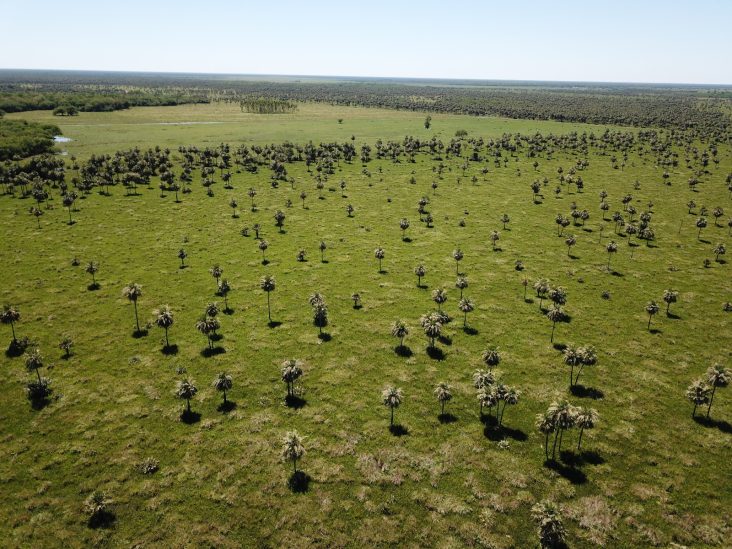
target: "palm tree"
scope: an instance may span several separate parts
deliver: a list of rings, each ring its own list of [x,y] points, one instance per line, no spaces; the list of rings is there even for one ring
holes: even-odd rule
[[[697,379],[686,389],[686,396],[694,405],[692,413],[692,418],[695,417],[697,406],[710,403],[710,395],[712,390],[703,379]]]
[[[281,372],[281,380],[286,383],[287,391],[287,398],[290,398],[294,396],[294,386],[296,382],[303,374],[302,363],[300,360],[294,359],[287,359],[282,363]]]
[[[456,274],[459,275],[459,262],[463,259],[464,255],[462,251],[458,248],[453,251],[453,257],[456,262]]]
[[[414,272],[418,279],[418,285],[416,286],[420,287],[421,285],[421,278],[425,276],[426,274],[426,270],[424,266],[425,265],[419,264],[416,268],[415,266]]]
[[[464,313],[464,327],[467,327],[467,314],[474,310],[474,305],[473,301],[468,298],[462,298],[459,302],[458,306],[460,310]]]
[[[125,297],[133,303],[136,323],[137,332],[141,332],[140,328],[138,315],[137,304],[138,299],[142,296],[142,286],[136,283],[130,283],[122,289],[122,293],[123,297]]]
[[[477,369],[473,375],[473,384],[476,389],[480,389],[485,387],[489,387],[495,383],[495,377],[491,370]]]
[[[40,377],[39,369],[44,365],[42,356],[39,349],[36,348],[29,352],[26,352],[24,356],[25,360],[25,366],[29,372],[35,372],[37,374],[38,380],[39,385],[42,384],[41,375]]]
[[[482,352],[481,357],[482,361],[488,366],[490,372],[492,372],[493,367],[499,365],[501,361],[501,354],[499,348],[496,346],[490,346]]]
[[[233,384],[232,377],[228,374],[224,372],[220,372],[217,376],[212,383],[212,387],[218,391],[222,392],[223,396],[223,402],[225,406],[227,403],[227,391],[231,390]]]
[[[216,317],[220,311],[217,302],[211,302],[206,305],[205,310],[205,316],[210,317]]]
[[[165,335],[166,348],[170,347],[168,336],[168,330],[174,323],[174,319],[173,312],[168,305],[164,305],[153,311],[155,325],[156,324],[160,328],[164,329]]]
[[[226,312],[230,311],[228,304],[228,294],[233,289],[227,279],[223,279],[219,285],[219,289],[218,291],[219,295],[223,297],[225,301],[225,306],[224,311]]]
[[[542,302],[550,288],[548,279],[543,278],[539,278],[533,285],[533,287],[536,292],[538,298],[540,299],[539,306],[540,310],[542,307]]]
[[[354,303],[353,308],[358,310],[361,306],[361,297],[359,293],[352,293],[351,298]]]
[[[214,264],[211,269],[209,269],[210,274],[215,278],[217,292],[219,288],[219,281],[223,273],[223,269],[217,264]]]
[[[455,284],[456,288],[460,290],[460,298],[464,297],[463,296],[463,290],[467,288],[468,286],[468,281],[466,277],[462,276],[458,276],[458,277]]]
[[[402,241],[406,240],[406,230],[410,227],[410,223],[408,219],[404,218],[402,218],[399,224],[402,231]]]
[[[319,249],[321,253],[321,262],[325,262],[325,260],[324,253],[327,248],[327,243],[326,245],[325,241],[321,241],[319,245]]]
[[[304,249],[300,249],[297,254],[296,258],[298,262],[304,262],[306,259],[306,252]]]
[[[670,304],[677,302],[678,292],[671,289],[668,289],[663,291],[663,299],[667,304],[666,314],[669,315]]]
[[[217,318],[208,316],[200,318],[195,325],[197,330],[201,333],[207,337],[208,345],[208,349],[213,349],[213,344],[212,335],[220,328],[220,324]]]
[[[480,407],[480,416],[483,417],[483,409],[487,407],[489,411],[488,413],[490,417],[491,413],[491,409],[499,403],[498,395],[493,385],[484,385],[477,390],[477,397]]]
[[[297,461],[304,455],[305,451],[302,441],[302,437],[295,431],[290,431],[285,434],[282,447],[282,458],[287,461],[292,461],[293,464],[294,474],[297,474]]]
[[[98,263],[95,261],[90,261],[85,268],[85,272],[91,275],[93,279],[92,286],[94,288],[98,287],[96,282],[95,275],[98,271],[99,267]]]
[[[404,338],[409,334],[409,330],[405,323],[401,320],[396,320],[392,325],[391,331],[391,335],[394,337],[399,338],[400,342],[399,344],[399,348],[404,348]]]
[[[509,218],[508,214],[503,214],[500,220],[502,222],[503,226],[503,230],[506,230],[506,223],[507,225],[510,221],[510,216]]]
[[[323,301],[314,306],[313,315],[313,322],[319,329],[319,334],[322,334],[322,329],[328,325],[328,310],[326,305]]]
[[[434,302],[438,305],[438,310],[441,311],[441,305],[447,301],[447,294],[444,288],[437,288],[432,293],[432,298]]]
[[[353,205],[349,203],[346,207],[347,216],[350,217],[352,217],[354,210],[354,209]]]
[[[496,242],[500,239],[500,235],[498,231],[494,230],[490,232],[489,238],[492,244],[492,248],[495,252],[496,248]]]
[[[283,227],[286,216],[285,215],[282,211],[278,209],[273,216],[276,222],[276,225],[279,229],[279,233],[283,232]]]
[[[546,314],[547,318],[552,322],[552,330],[550,340],[553,344],[553,338],[555,330],[556,324],[564,319],[565,315],[561,307],[556,307],[549,310]]]
[[[400,388],[396,388],[392,386],[387,386],[382,392],[382,403],[386,406],[390,408],[390,428],[393,428],[394,424],[394,410],[400,406],[403,398],[402,390]]]
[[[720,255],[724,255],[726,252],[726,248],[724,244],[720,243],[715,246],[716,247],[712,250],[715,255],[715,261],[719,263],[719,257]]]
[[[577,450],[580,451],[581,449],[582,436],[585,429],[593,429],[599,420],[599,416],[596,410],[592,408],[577,407],[575,411],[575,418],[576,426],[580,429]]]
[[[565,546],[566,531],[563,525],[559,509],[552,501],[545,500],[534,505],[531,510],[532,516],[538,524],[538,529],[540,545],[541,549],[554,549]]]
[[[618,248],[617,243],[613,240],[611,240],[606,246],[606,250],[608,254],[608,259],[607,268],[609,272],[610,270],[610,263],[612,255],[613,254],[617,252]]]
[[[563,433],[567,430],[575,426],[575,407],[565,400],[558,403],[556,402],[551,404],[547,412],[553,419],[555,426],[555,432],[552,456],[552,459],[555,459],[557,446],[557,442],[559,442],[559,451],[561,452]]]
[[[181,261],[181,268],[185,268],[185,259],[187,258],[187,254],[185,250],[184,249],[180,249],[178,253],[178,257]]]
[[[197,388],[192,380],[187,379],[183,379],[178,381],[176,387],[176,395],[181,399],[185,399],[187,404],[187,412],[190,413],[191,411],[190,401],[198,392]]]
[[[72,225],[74,223],[71,215],[72,207],[75,201],[76,197],[74,193],[69,194],[64,194],[62,200],[63,206],[67,208],[69,215],[69,225]]]
[[[651,321],[653,316],[659,312],[660,308],[655,301],[651,300],[646,304],[645,311],[649,314],[649,319],[647,328],[650,330]]]
[[[247,193],[251,200],[251,210],[254,211],[256,210],[256,205],[255,207],[254,199],[257,193],[255,189],[254,188],[250,188]]]
[[[441,406],[441,411],[440,415],[444,417],[444,408],[446,403],[451,400],[453,396],[451,391],[451,387],[445,382],[441,382],[437,384],[434,393]]]
[[[442,326],[441,317],[438,313],[430,313],[422,316],[420,319],[420,323],[423,328],[425,335],[429,338],[430,342],[429,347],[434,349],[435,339],[441,335]]]
[[[545,435],[545,441],[544,445],[545,449],[545,457],[547,461],[549,460],[548,447],[549,435],[555,432],[556,426],[553,414],[547,411],[547,412],[537,414],[535,422],[535,426],[541,433]]]
[[[706,218],[702,217],[699,217],[696,222],[696,226],[698,229],[698,233],[697,238],[700,239],[700,236],[701,230],[707,226],[707,222]]]
[[[238,206],[238,201],[237,203],[236,199],[232,198],[229,204],[233,211],[232,214],[232,218],[237,218],[238,216],[236,210]]]
[[[494,387],[498,402],[496,413],[496,418],[498,421],[497,427],[500,429],[505,411],[507,405],[513,405],[517,404],[520,396],[519,392],[513,388],[501,383]],[[503,406],[501,409],[500,404],[501,400],[503,402]],[[500,409],[500,415],[499,412],[499,407]]]
[[[1,313],[0,311],[0,322],[4,324],[10,324],[12,333],[12,342],[17,342],[16,334],[14,330],[14,326],[15,322],[20,321],[21,315],[18,308],[14,306],[10,305],[4,305]]]
[[[302,206],[304,210],[305,208],[305,201],[307,197],[307,193],[304,191],[303,190],[300,194],[300,198],[302,202]]]
[[[267,262],[265,253],[269,246],[268,241],[264,239],[261,239],[258,244],[258,248],[261,250],[263,259],[262,260],[262,264],[266,264]]]
[[[709,418],[710,413],[715,393],[717,387],[726,387],[732,379],[732,373],[730,370],[723,367],[719,364],[715,364],[706,370],[706,381],[711,388],[711,394],[709,400],[709,405],[707,411],[706,417]]]
[[[270,324],[272,321],[271,314],[270,297],[270,293],[276,289],[276,283],[274,277],[269,275],[265,275],[260,281],[260,288],[265,291],[267,296],[268,313],[268,317]]]
[[[573,235],[569,235],[565,240],[565,244],[566,244],[568,249],[567,254],[569,257],[571,254],[571,250],[572,246],[576,245],[576,237]]]
[[[109,507],[112,502],[104,492],[94,491],[84,500],[84,510],[89,516],[90,521],[98,520],[101,517],[108,512]]]
[[[379,273],[383,272],[382,269],[382,261],[385,256],[385,252],[383,248],[379,247],[377,247],[374,252],[375,258],[377,258],[379,262]]]
[[[68,359],[71,355],[71,350],[74,344],[73,340],[70,335],[65,335],[58,344],[58,348],[64,351],[64,357]]]

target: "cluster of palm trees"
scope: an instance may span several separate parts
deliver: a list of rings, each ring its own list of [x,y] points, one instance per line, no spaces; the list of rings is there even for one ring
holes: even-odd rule
[[[561,452],[564,433],[569,430],[575,428],[579,430],[577,445],[577,450],[580,451],[584,430],[594,428],[599,420],[599,414],[592,408],[575,406],[565,400],[551,403],[546,412],[537,415],[535,424],[537,429],[545,435],[544,447],[546,460],[555,461],[557,451]],[[549,455],[549,437],[553,435],[551,459]]]
[[[563,351],[563,360],[565,365],[570,367],[569,385],[570,389],[578,384],[579,378],[585,366],[594,366],[597,362],[597,354],[593,346],[582,346],[576,347],[570,344],[565,347]],[[576,368],[577,370],[576,377],[574,374]]]
[[[561,286],[551,287],[549,280],[545,278],[539,278],[534,282],[533,287],[539,300],[539,309],[542,310],[543,300],[548,298],[554,305],[545,312],[547,319],[552,322],[552,329],[550,337],[552,343],[557,322],[562,322],[567,319],[567,315],[562,306],[566,304],[567,300],[567,292],[565,288]],[[524,283],[524,288],[528,285]]]
[[[704,376],[692,382],[686,390],[686,398],[693,404],[692,417],[696,417],[697,406],[707,405],[706,419],[709,419],[716,389],[728,386],[732,379],[732,371],[719,364],[714,364],[708,368]]]
[[[193,380],[186,378],[176,382],[175,393],[178,398],[186,401],[186,407],[184,414],[192,415],[191,401],[199,391]],[[225,372],[220,372],[213,380],[211,385],[214,389],[222,394],[223,400],[222,409],[227,409],[232,404],[227,398],[227,394],[233,387],[233,380],[232,376]]]

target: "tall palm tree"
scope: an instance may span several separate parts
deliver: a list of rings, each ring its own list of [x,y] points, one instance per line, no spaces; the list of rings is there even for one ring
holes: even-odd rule
[[[715,393],[717,387],[727,387],[732,379],[732,372],[719,364],[715,364],[706,370],[706,381],[711,388],[711,392],[706,417],[709,418],[710,413]]]
[[[379,247],[377,247],[374,252],[374,256],[378,259],[379,263],[379,273],[383,272],[382,269],[382,261],[385,256],[385,252],[383,248]]]
[[[496,242],[500,239],[500,235],[498,231],[494,230],[489,234],[489,238],[492,244],[492,248],[495,252],[496,248]]]
[[[279,228],[279,232],[283,232],[283,228],[285,219],[286,218],[285,213],[278,209],[273,216],[276,222],[276,226]]]
[[[712,251],[715,255],[715,261],[719,263],[719,257],[720,255],[724,255],[726,252],[726,248],[724,244],[720,243],[715,246],[715,247]]]
[[[233,386],[232,376],[224,372],[220,372],[217,376],[212,383],[212,387],[223,394],[223,402],[225,406],[227,403],[227,393]]]
[[[98,286],[96,282],[95,276],[98,271],[99,267],[98,262],[94,261],[90,261],[87,265],[85,269],[86,273],[91,275],[93,280],[92,287],[95,288]]]
[[[453,251],[453,257],[456,263],[456,275],[459,275],[459,264],[462,259],[463,259],[464,255],[462,251],[458,248]]]
[[[606,246],[606,250],[608,254],[608,261],[607,266],[608,272],[610,269],[610,263],[612,255],[612,254],[617,253],[618,248],[617,243],[613,240],[611,240]]]
[[[500,383],[494,388],[499,402],[496,411],[496,417],[498,421],[497,427],[501,428],[504,413],[507,405],[513,405],[517,404],[520,396],[520,393],[512,387]],[[503,408],[500,407],[500,402],[503,402]],[[500,415],[499,412],[499,407],[500,409]]]
[[[20,320],[21,316],[19,309],[15,306],[9,305],[4,305],[1,313],[0,311],[0,322],[4,324],[10,324],[12,333],[12,342],[17,342],[16,334],[14,328],[14,324]]]
[[[183,379],[178,381],[176,387],[176,395],[181,399],[185,399],[187,404],[187,412],[190,413],[191,411],[190,401],[198,392],[197,388],[192,380],[187,379]]]
[[[710,396],[712,390],[703,379],[697,379],[686,389],[686,396],[694,405],[692,413],[692,418],[695,417],[697,406],[710,403]]]
[[[257,193],[255,189],[254,188],[250,188],[247,193],[251,200],[251,210],[254,211],[256,210],[256,205],[255,207],[254,199]]]
[[[325,241],[321,241],[319,245],[319,249],[321,253],[321,262],[325,262],[325,258],[324,255],[326,248],[327,250],[327,245]]]
[[[473,375],[473,384],[476,389],[480,389],[485,387],[489,387],[495,383],[495,377],[491,370],[477,369]]]
[[[287,398],[293,397],[295,393],[294,388],[295,383],[303,375],[303,364],[300,360],[294,359],[287,359],[282,363],[281,370],[281,380],[286,383],[287,391]]]
[[[232,289],[231,285],[227,279],[222,279],[219,285],[218,294],[225,299],[225,304],[224,311],[227,312],[231,311],[228,305],[228,294]]]
[[[463,290],[467,288],[468,286],[468,282],[467,277],[462,276],[458,276],[458,277],[455,284],[456,288],[460,290],[460,297],[462,300],[463,294]]]
[[[556,427],[554,416],[549,411],[537,414],[535,422],[535,426],[541,433],[545,435],[545,441],[544,445],[545,451],[545,457],[547,461],[549,460],[548,447],[550,434],[555,433]]]
[[[262,253],[262,263],[266,265],[267,261],[265,253],[269,246],[268,241],[264,239],[263,239],[258,242],[258,247]]]
[[[410,227],[410,223],[408,219],[404,218],[402,218],[399,223],[401,231],[402,231],[402,241],[406,240],[406,230]]]
[[[498,405],[499,400],[497,392],[494,385],[484,385],[477,390],[477,397],[480,407],[480,416],[483,417],[483,409],[488,407],[488,415],[491,416],[491,410],[493,407]]]
[[[297,461],[304,455],[305,451],[302,441],[302,437],[295,431],[290,431],[285,434],[282,447],[282,458],[287,461],[291,461],[293,464],[294,474],[297,474]]]
[[[390,409],[390,427],[394,427],[394,410],[401,405],[403,397],[402,390],[393,386],[387,386],[382,392],[382,403]]]
[[[216,284],[216,290],[218,291],[219,287],[219,283],[220,279],[223,274],[223,270],[218,264],[214,264],[211,269],[209,269],[210,274],[215,278]]]
[[[671,289],[666,289],[663,293],[663,299],[667,304],[666,314],[669,315],[669,311],[671,303],[676,303],[678,298],[678,292]]]
[[[550,340],[550,342],[553,342],[553,338],[555,330],[556,324],[564,319],[565,315],[561,307],[555,307],[557,308],[552,308],[546,313],[546,317],[552,322],[552,330]]]
[[[187,253],[184,249],[180,249],[178,253],[178,257],[181,261],[181,268],[185,268],[185,260],[187,257]]]
[[[441,406],[441,411],[440,415],[444,417],[444,412],[445,404],[453,398],[451,388],[448,384],[444,382],[437,383],[434,393]]]
[[[550,288],[549,281],[545,278],[539,278],[534,282],[533,287],[536,292],[537,296],[540,300],[539,305],[539,309],[541,309],[543,300],[546,298],[546,295]]]
[[[399,348],[404,348],[404,338],[409,334],[409,330],[405,323],[401,320],[397,320],[392,324],[391,331],[392,336],[400,339]]]
[[[438,305],[438,310],[441,311],[441,305],[447,301],[447,294],[444,288],[437,288],[432,293],[432,298],[434,302]]]
[[[576,237],[573,235],[569,235],[565,240],[565,244],[566,244],[568,249],[567,254],[569,257],[571,254],[571,248],[576,245]]]
[[[441,317],[438,313],[431,313],[424,315],[420,318],[420,323],[423,328],[425,335],[430,339],[429,348],[435,348],[435,339],[441,335],[442,326]]]
[[[474,310],[474,305],[473,301],[466,297],[467,298],[462,298],[459,302],[458,306],[460,310],[464,313],[464,327],[467,327],[467,314]]]
[[[702,217],[699,217],[696,222],[696,226],[698,229],[698,233],[697,238],[700,239],[701,230],[707,226],[707,222],[706,218]]]
[[[650,300],[645,307],[645,310],[649,316],[649,319],[647,328],[650,330],[651,321],[653,316],[659,312],[660,308],[654,300]]]
[[[220,327],[220,324],[217,318],[215,317],[206,316],[201,318],[197,321],[195,325],[197,330],[201,333],[207,337],[208,345],[208,349],[213,349],[213,341],[212,337],[215,333]]]
[[[39,386],[42,382],[41,377],[39,371],[44,364],[43,358],[39,349],[36,348],[29,352],[26,352],[24,356],[26,369],[30,372],[34,372],[37,374]]]
[[[174,317],[173,312],[168,305],[164,305],[153,311],[155,324],[160,328],[164,329],[165,335],[166,348],[170,347],[168,335],[168,330],[174,323]]]
[[[134,309],[136,324],[137,332],[141,332],[140,328],[138,315],[137,304],[138,299],[142,296],[142,286],[138,284],[133,282],[124,287],[121,294],[134,304]]]
[[[72,337],[68,335],[64,335],[58,345],[58,348],[64,351],[64,357],[68,359],[71,355],[71,350],[74,344]]]
[[[414,272],[418,279],[418,283],[417,286],[420,287],[421,285],[421,278],[425,276],[426,274],[426,270],[424,266],[425,265],[420,264],[415,267]]]
[[[328,325],[328,310],[326,305],[323,301],[315,305],[313,311],[313,322],[319,329],[319,334],[322,334],[322,329]]]
[[[552,455],[552,459],[555,459],[557,447],[557,442],[559,442],[559,451],[561,452],[562,439],[565,431],[575,426],[575,407],[571,405],[567,400],[559,402],[553,402],[548,409],[547,413],[552,416],[556,429],[554,439]]]
[[[501,362],[501,354],[499,348],[496,346],[490,346],[482,352],[481,358],[483,362],[487,365],[490,371]]]
[[[599,416],[596,410],[592,408],[577,407],[575,411],[575,419],[576,427],[580,428],[577,449],[579,452],[581,449],[582,436],[585,429],[593,429],[599,420]]]
[[[503,230],[506,230],[506,223],[507,225],[510,221],[510,216],[509,218],[508,214],[503,214],[500,220],[502,222],[503,226]]]
[[[274,277],[269,275],[265,275],[260,281],[260,288],[265,291],[267,296],[268,314],[268,318],[270,323],[272,322],[271,313],[270,297],[270,293],[276,289],[276,283]]]

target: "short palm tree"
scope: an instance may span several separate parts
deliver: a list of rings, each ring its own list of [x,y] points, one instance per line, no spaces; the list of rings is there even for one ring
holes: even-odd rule
[[[187,379],[183,379],[178,381],[176,387],[176,394],[178,398],[186,400],[187,406],[187,412],[190,413],[191,411],[190,401],[198,392],[197,388],[192,380]]]
[[[464,315],[464,327],[467,327],[467,314],[474,310],[474,305],[473,301],[466,297],[460,300],[458,306],[461,311]]]
[[[499,404],[499,398],[494,385],[484,385],[477,390],[477,397],[480,408],[480,416],[483,417],[483,409],[488,407],[488,415],[491,416],[491,409]]]
[[[233,386],[232,376],[224,372],[220,372],[212,382],[212,387],[223,394],[223,402],[225,406],[227,403],[227,391],[231,390]]]
[[[460,297],[462,300],[463,294],[463,290],[467,288],[468,286],[468,282],[467,277],[463,276],[458,276],[455,285],[456,288],[460,290]]]
[[[394,410],[401,405],[403,396],[401,388],[396,388],[392,386],[387,386],[382,392],[382,403],[390,409],[390,427],[394,427]]]
[[[553,342],[553,338],[555,331],[556,323],[564,320],[565,314],[561,307],[551,308],[546,314],[546,316],[552,323],[552,330],[550,338],[550,342]]]
[[[220,279],[223,274],[223,270],[218,264],[214,264],[211,269],[209,269],[210,274],[215,278],[216,284],[216,289],[218,293],[219,283]]]
[[[503,230],[506,230],[506,226],[510,221],[510,217],[507,215],[509,214],[503,214],[500,220],[502,222],[503,226]]]
[[[262,264],[266,264],[267,263],[266,254],[266,250],[268,249],[269,245],[267,240],[263,239],[259,241],[258,246],[259,249],[262,253]]]
[[[156,324],[160,328],[164,329],[165,335],[166,348],[170,347],[168,335],[168,330],[174,323],[174,317],[173,312],[168,305],[164,305],[153,311],[155,325]]]
[[[452,399],[453,395],[452,394],[451,388],[448,384],[444,382],[437,383],[434,393],[441,406],[441,416],[444,416],[444,412],[445,404]]]
[[[325,262],[325,258],[324,254],[326,249],[327,249],[327,245],[325,241],[321,241],[319,245],[319,249],[321,253],[321,262]]]
[[[270,297],[270,293],[276,289],[276,283],[274,277],[269,275],[265,275],[260,281],[260,288],[265,291],[267,296],[268,314],[268,318],[270,323],[272,322],[271,313]]]
[[[453,251],[453,257],[456,263],[456,274],[459,275],[459,265],[460,261],[464,258],[464,255],[462,251],[458,248]]]
[[[496,346],[490,346],[484,350],[481,356],[482,361],[487,365],[490,371],[501,362],[501,354],[499,348]]]
[[[195,325],[197,330],[201,333],[207,337],[208,345],[209,349],[213,349],[213,341],[212,337],[219,328],[220,328],[220,324],[217,318],[215,317],[206,316],[201,318],[197,321]]]
[[[430,339],[429,348],[435,348],[435,339],[440,337],[442,328],[441,316],[437,313],[430,313],[422,316],[420,319],[420,323],[423,328],[425,335]]]
[[[36,348],[29,352],[26,352],[24,356],[26,369],[30,372],[35,372],[37,375],[39,384],[42,384],[42,382],[39,370],[44,364],[43,358],[39,349]]]
[[[495,383],[495,378],[491,370],[478,369],[474,372],[473,377],[473,384],[476,389],[480,389],[485,387],[489,387]]]
[[[702,217],[699,217],[696,222],[696,226],[698,229],[698,233],[697,238],[700,239],[701,230],[707,226],[707,222],[706,218]]]
[[[650,330],[650,328],[652,317],[658,313],[660,309],[655,301],[650,300],[645,307],[645,310],[649,316],[649,319],[647,328]]]
[[[64,351],[64,357],[68,359],[71,355],[71,350],[74,344],[72,337],[68,335],[64,335],[58,345],[58,348]]]
[[[379,247],[377,247],[374,252],[374,255],[377,260],[378,258],[379,264],[379,273],[383,272],[382,271],[382,261],[385,256],[385,252],[383,248]]]
[[[686,390],[686,398],[694,404],[692,415],[692,419],[696,414],[696,410],[698,406],[710,403],[710,396],[712,390],[703,379],[697,379]]]
[[[287,391],[287,397],[290,398],[294,396],[295,383],[303,375],[302,363],[300,360],[294,359],[287,359],[282,363],[281,372],[281,380],[286,383]]]
[[[719,257],[720,255],[724,255],[726,252],[726,248],[724,244],[720,243],[715,246],[715,247],[712,251],[712,253],[714,253],[716,262],[719,262]]]
[[[98,287],[95,276],[99,269],[99,264],[95,261],[90,261],[87,265],[85,269],[86,273],[91,275],[93,280],[92,285],[93,289]]]
[[[608,254],[608,261],[607,266],[608,272],[610,269],[610,263],[612,255],[612,254],[617,253],[618,247],[617,243],[613,240],[611,240],[606,246],[606,250]]]
[[[283,231],[284,222],[286,217],[285,213],[278,209],[275,213],[273,217],[274,217],[276,224],[276,225],[279,229],[279,233]]]
[[[400,221],[399,225],[402,232],[402,240],[406,240],[406,230],[410,227],[410,223],[408,219],[404,218],[403,217]]]
[[[224,311],[226,312],[230,311],[228,304],[228,294],[232,289],[231,285],[227,279],[222,279],[219,285],[218,294],[224,298],[225,304]]]
[[[677,302],[678,296],[678,292],[671,289],[666,289],[663,293],[663,299],[667,305],[666,314],[669,315],[670,311],[670,305]]]
[[[432,298],[434,302],[438,305],[438,310],[441,311],[441,306],[448,300],[447,294],[444,288],[437,288],[432,293]]]
[[[185,260],[187,257],[187,253],[184,249],[180,249],[178,253],[178,258],[180,259],[181,263],[181,268],[185,268]]]
[[[719,387],[727,387],[732,380],[732,372],[719,364],[715,364],[706,370],[706,381],[711,388],[711,392],[706,417],[709,418],[710,413],[716,389]]]
[[[405,323],[401,320],[397,320],[392,324],[391,331],[391,335],[399,339],[399,348],[404,348],[404,338],[408,335],[409,331]]]
[[[418,287],[422,286],[421,285],[421,278],[425,276],[426,274],[426,270],[424,266],[425,265],[419,264],[414,270],[414,274],[417,276],[418,280]]]
[[[561,516],[558,506],[551,501],[545,500],[534,505],[531,510],[532,517],[538,525],[539,540],[541,549],[555,549],[564,546],[566,535],[566,531],[563,525]]]
[[[17,307],[10,305],[4,305],[1,313],[0,311],[0,322],[4,324],[10,324],[12,333],[12,341],[15,342],[17,341],[16,334],[14,328],[14,324],[20,320],[21,316],[19,309]]]
[[[304,455],[305,451],[304,447],[302,443],[303,439],[296,431],[291,431],[286,433],[283,442],[281,455],[282,455],[283,460],[292,462],[293,464],[294,474],[297,474],[297,461]]]
[[[580,429],[578,440],[577,450],[580,451],[581,449],[582,436],[585,429],[593,429],[599,420],[599,416],[596,410],[592,408],[577,407],[575,411],[575,421],[576,427]]]
[[[496,248],[496,242],[501,239],[500,238],[500,234],[498,231],[494,230],[489,234],[489,240],[490,240],[492,244],[492,248],[495,252]]]
[[[133,303],[136,323],[137,332],[141,332],[140,328],[138,315],[137,304],[138,299],[142,296],[142,286],[136,283],[130,283],[122,289],[122,295]]]

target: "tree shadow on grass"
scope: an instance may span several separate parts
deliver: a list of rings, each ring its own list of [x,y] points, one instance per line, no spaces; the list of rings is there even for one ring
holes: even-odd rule
[[[224,336],[221,334],[212,334],[210,337],[211,341],[218,341],[222,340]]]
[[[648,332],[654,335],[661,334],[663,333],[663,331],[657,328],[651,328]]]
[[[38,397],[30,399],[31,408],[36,411],[40,411],[46,407],[51,403],[49,395],[47,395],[42,397]]]
[[[426,350],[427,355],[432,359],[441,361],[445,359],[445,354],[443,350],[438,347],[434,346],[428,346]]]
[[[179,351],[178,345],[177,344],[173,344],[171,345],[167,345],[163,346],[161,350],[162,354],[166,355],[167,356],[177,355]]]
[[[100,289],[101,287],[102,286],[98,283],[92,283],[87,286],[87,290],[90,291],[95,291]]]
[[[453,345],[452,344],[452,338],[448,336],[442,335],[441,336],[437,338],[439,342],[447,346]]]
[[[116,515],[110,511],[106,510],[94,514],[88,519],[87,526],[92,529],[100,529],[109,528],[113,526],[116,521]]]
[[[457,417],[450,413],[443,413],[438,415],[438,421],[442,424],[449,424],[454,423],[458,421]]]
[[[318,334],[318,339],[319,339],[324,342],[328,342],[332,340],[332,335],[327,332],[323,332]]]
[[[545,467],[553,470],[573,484],[579,485],[587,482],[587,475],[579,469],[550,459],[544,463]]]
[[[668,312],[666,315],[667,318],[676,320],[680,320],[682,317],[672,312]]]
[[[186,409],[180,415],[180,420],[184,423],[189,425],[194,424],[200,422],[201,416],[200,412],[190,411]]]
[[[132,334],[132,337],[136,339],[143,338],[141,337],[145,337],[149,334],[147,329],[141,329],[139,330],[134,330]]]
[[[477,335],[479,334],[479,330],[470,326],[465,326],[462,331],[468,335]]]
[[[285,404],[288,408],[299,409],[303,407],[307,404],[307,400],[303,398],[296,395],[289,395],[285,397]]]
[[[558,351],[561,352],[563,352],[567,347],[567,345],[563,343],[553,343],[553,348]]]
[[[724,420],[717,420],[712,418],[708,418],[704,416],[695,416],[694,419],[695,422],[705,427],[710,428],[716,428],[722,432],[728,434],[732,434],[732,424]]]
[[[297,471],[292,474],[289,478],[287,482],[288,487],[292,492],[297,493],[306,493],[309,489],[309,485],[312,479],[308,474],[302,471]]]
[[[407,346],[405,345],[397,345],[394,349],[395,352],[398,356],[406,358],[411,357],[413,354],[412,350]]]
[[[412,241],[413,240],[409,237],[406,237],[402,238],[402,241],[406,243],[411,243]]]
[[[273,329],[278,327],[282,325],[282,322],[276,321],[271,321],[267,324],[269,328]]]
[[[224,413],[227,413],[232,411],[237,408],[237,404],[236,402],[231,400],[227,400],[226,402],[221,402],[217,407],[217,411]]]
[[[4,354],[9,358],[13,358],[21,356],[25,351],[30,344],[24,341],[20,340],[12,340],[9,345]]]
[[[612,270],[610,274],[613,276],[622,278],[625,276],[624,274],[614,270]]]
[[[491,415],[483,415],[481,420],[484,424],[484,428],[483,433],[485,437],[492,441],[497,442],[507,438],[522,442],[528,440],[528,435],[521,430],[512,428],[505,425],[498,426],[497,419]]]
[[[218,355],[226,353],[225,347],[220,346],[215,347],[207,347],[202,350],[200,354],[205,358],[207,358]]]
[[[575,396],[579,398],[589,398],[595,400],[603,399],[605,395],[603,391],[599,389],[592,387],[587,387],[583,385],[579,384],[578,385],[574,385],[570,388],[570,392]]]
[[[389,430],[392,435],[399,437],[404,436],[409,434],[409,429],[401,424],[394,424],[389,427]]]
[[[225,307],[222,312],[227,315],[233,315],[235,311],[236,310],[230,307]]]

